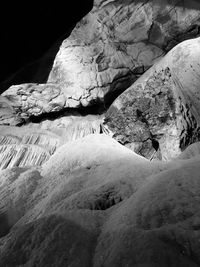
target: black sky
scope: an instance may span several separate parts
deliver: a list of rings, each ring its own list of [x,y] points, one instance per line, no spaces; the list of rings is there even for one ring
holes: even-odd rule
[[[39,2],[26,0],[28,1],[6,1],[6,3],[0,5],[0,33],[1,47],[0,54],[1,52],[0,61],[0,83],[19,69],[30,62],[35,60],[42,56],[48,48],[63,35],[68,33],[81,18],[91,10],[93,2],[92,0],[55,1],[50,1],[46,3],[42,0]]]

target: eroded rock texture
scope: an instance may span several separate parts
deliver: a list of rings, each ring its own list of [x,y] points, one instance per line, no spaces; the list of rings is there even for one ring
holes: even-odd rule
[[[40,166],[46,161],[50,158],[50,157],[61,144],[61,140],[59,136],[49,131],[40,130],[32,128],[24,127],[19,129],[15,127],[8,127],[0,126],[0,169],[10,168],[18,166],[23,166],[21,167],[28,166]]]
[[[200,38],[191,39],[180,44],[171,50],[173,46],[185,39],[198,36],[200,19],[200,3],[196,1],[164,1],[151,0],[147,1],[95,0],[93,10],[75,28],[69,38],[64,41],[56,58],[47,83],[41,84],[36,83],[13,85],[0,96],[0,266],[49,267],[65,266],[78,267],[200,267],[200,215],[199,211],[200,199],[200,149],[199,142],[200,86]]]
[[[94,115],[82,115],[77,112],[72,112],[71,115],[68,111],[65,115],[59,115],[53,118],[49,117],[43,118],[39,121],[30,123],[27,125],[22,125],[21,127],[15,126],[0,126],[0,169],[10,168],[17,166],[40,166],[49,159],[59,146],[67,142],[79,139],[90,134],[97,134],[101,132],[102,116]]]
[[[199,71],[200,39],[198,38],[183,42],[170,51],[164,58],[156,64],[128,89],[116,99],[109,109],[105,117],[105,123],[111,131],[116,139],[140,154],[150,159],[156,158],[165,159],[169,159],[176,156],[190,144],[199,140],[199,104],[199,90],[200,80],[198,75]]]
[[[94,105],[100,102],[108,105],[115,97],[127,88],[142,74],[160,58],[175,45],[185,39],[199,36],[200,12],[200,4],[196,1],[184,1],[184,4],[179,1],[139,1],[110,1],[94,2],[93,10],[79,22],[68,38],[64,40],[54,61],[54,64],[49,76],[47,84],[23,84],[10,87],[3,95],[10,99],[17,112],[23,117],[38,116],[44,113],[55,112],[68,108],[74,108],[85,107],[89,105]]]
[[[78,102],[85,106],[91,104],[95,101],[103,101],[106,95],[106,102],[113,95],[121,92],[128,87],[140,75],[171,48],[182,40],[197,36],[199,34],[200,16],[200,4],[196,1],[184,1],[184,6],[178,1],[119,1],[95,1],[93,10],[77,24],[70,37],[64,40],[56,57],[48,81],[55,83],[60,85],[65,96],[71,95]]]

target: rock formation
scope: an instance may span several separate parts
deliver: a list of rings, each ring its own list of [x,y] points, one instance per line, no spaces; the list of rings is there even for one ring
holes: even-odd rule
[[[168,160],[179,155],[181,150],[183,150],[190,144],[199,140],[200,105],[199,90],[200,82],[199,71],[200,39],[198,38],[183,42],[170,51],[167,55],[150,69],[142,76],[129,88],[116,99],[109,109],[105,117],[105,124],[117,140],[144,156],[150,159],[155,156]]]
[[[199,96],[200,80],[200,5],[199,1],[139,0],[95,0],[92,11],[77,24],[69,37],[64,39],[56,56],[51,70],[49,70],[49,62],[55,52],[54,45],[44,57],[42,65],[32,65],[35,77],[39,77],[39,84],[35,80],[11,85],[12,81],[20,81],[29,70],[19,71],[2,85],[0,92],[4,91],[0,96],[0,266],[55,267],[59,266],[84,267],[200,267],[200,216],[199,212],[200,198],[200,161],[199,128],[200,100]],[[47,82],[42,78],[50,71]]]
[[[21,128],[0,126],[0,169],[10,168],[18,166],[31,166],[38,165],[38,166],[42,165],[45,161],[49,159],[50,157],[61,144],[61,137],[49,131],[42,130],[34,129],[34,127],[30,128],[26,127]]]
[[[86,106],[96,101],[104,101],[105,96],[108,99],[118,92],[118,94],[130,86],[132,82],[156,61],[174,46],[185,39],[195,37],[199,34],[200,18],[200,4],[196,1],[184,1],[185,8],[181,6],[179,1],[143,1],[139,0],[135,1],[114,1],[94,1],[94,6],[92,11],[78,23],[68,39],[64,40],[55,59],[54,64],[49,76],[48,82],[59,84],[67,98],[70,93],[76,101],[80,101],[81,105]]]
[[[199,199],[199,156],[192,160],[181,160],[167,163],[161,162],[150,162],[121,145],[106,135],[93,135],[71,142],[61,147],[57,151],[43,166],[41,170],[37,169],[14,168],[1,171],[0,189],[1,207],[1,214],[0,265],[5,266],[59,266],[107,266],[111,267],[126,266],[198,266],[200,262],[199,255],[199,219],[198,215]]]

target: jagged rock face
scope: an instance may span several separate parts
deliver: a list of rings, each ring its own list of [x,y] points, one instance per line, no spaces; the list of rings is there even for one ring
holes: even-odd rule
[[[148,71],[128,89],[116,99],[109,109],[105,117],[105,124],[112,133],[115,138],[138,153],[150,159],[154,157],[167,160],[176,156],[191,143],[199,140],[199,119],[200,114],[199,89],[200,83],[199,74],[200,38],[183,42],[170,51],[165,57]]]
[[[200,38],[183,42],[154,64],[167,51],[182,40],[199,34],[200,5],[198,1],[116,0],[95,0],[93,11],[77,25],[70,37],[64,41],[49,77],[49,82],[45,84],[25,84],[11,86],[0,98],[0,266],[57,267],[69,266],[75,267],[200,267],[200,175],[200,146],[199,141],[200,109]],[[155,65],[118,97],[105,114],[105,109],[112,99],[112,92],[116,96],[153,64]],[[184,1],[184,8],[180,7]]]
[[[107,102],[113,93],[118,94],[130,86],[130,84],[168,50],[181,41],[188,38],[195,37],[199,34],[200,16],[200,4],[196,1],[184,1],[184,8],[181,6],[179,1],[128,1],[98,1],[94,2],[93,10],[77,24],[70,37],[64,40],[55,59],[53,67],[48,80],[49,82],[59,84],[67,98],[70,94],[74,101],[84,106],[94,103],[96,101],[103,101],[105,97]]]
[[[38,116],[44,113],[54,112],[68,108],[78,108],[82,106],[95,105],[98,101],[108,103],[115,97],[128,87],[148,68],[171,48],[183,39],[198,35],[198,31],[200,22],[200,6],[197,2],[185,1],[185,9],[180,6],[176,1],[172,3],[165,1],[155,1],[151,0],[146,2],[136,1],[104,1],[95,3],[92,11],[84,18],[79,22],[68,38],[64,40],[55,59],[54,64],[49,76],[47,84],[26,84],[11,86],[3,95],[11,101],[10,105],[22,118],[32,116]]]
[[[59,111],[66,107],[66,101],[64,96],[61,91],[59,86],[54,84],[24,84],[12,86],[1,95],[12,105],[16,112],[22,119],[26,119],[32,116],[38,116],[44,113],[49,113]]]
[[[39,117],[38,120],[40,120],[40,117],[58,117],[58,113],[63,116],[69,115],[72,110],[75,112],[84,112],[84,109],[78,110],[80,103],[76,101],[71,97],[68,98],[68,100],[61,90],[61,86],[52,83],[40,84],[28,83],[30,84],[13,85],[0,96],[0,108],[1,106],[0,115],[0,125],[16,125],[28,121],[32,117]],[[95,109],[91,110],[89,109],[85,109],[85,113],[101,113],[104,108],[97,105]]]
[[[14,168],[0,171],[0,265],[9,267],[22,265],[31,267],[36,265],[40,267],[55,266],[71,266],[118,267],[122,266],[171,267],[178,266],[189,267],[196,267],[200,266],[199,245],[199,188],[200,184],[199,173],[199,156],[189,160],[177,160],[170,163],[158,162],[150,162],[126,148],[107,136],[93,134],[77,141],[70,142],[57,150],[50,160],[44,164],[41,169],[31,168]]]

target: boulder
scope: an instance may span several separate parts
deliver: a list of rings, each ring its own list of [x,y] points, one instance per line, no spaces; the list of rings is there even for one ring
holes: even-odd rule
[[[12,86],[2,94],[5,97],[10,99],[10,104],[22,118],[55,112],[68,108],[75,108],[86,107],[91,105],[98,106],[108,106],[110,102],[126,89],[140,76],[150,67],[161,58],[174,46],[185,39],[199,36],[200,18],[200,4],[195,1],[185,1],[185,9],[178,3],[168,3],[168,1],[157,1],[153,0],[144,2],[139,0],[137,1],[109,1],[95,2],[92,11],[79,22],[74,29],[69,37],[64,40],[55,58],[54,63],[46,83],[42,84],[30,83],[26,83]],[[46,74],[48,62],[52,57],[58,45],[59,41],[52,46],[44,57],[43,62],[32,80],[37,80],[37,76],[42,77],[42,72]],[[34,67],[40,65],[36,60]],[[17,82],[18,73],[13,80]],[[46,81],[43,77],[37,81]],[[5,83],[1,90],[5,88]],[[11,84],[8,80],[7,84]]]
[[[116,99],[107,112],[105,116],[104,128],[107,128],[118,141],[132,149],[136,152],[150,159],[156,158],[166,160],[176,157],[190,144],[199,140],[200,105],[199,98],[200,93],[199,88],[200,84],[199,71],[200,39],[196,38],[182,42],[174,48],[161,60],[150,69],[142,76],[129,88]]]
[[[49,75],[48,82],[59,84],[62,89],[64,95],[70,95],[83,106],[87,106],[99,102],[108,102],[115,96],[127,88],[148,68],[174,46],[182,40],[199,36],[200,16],[200,3],[196,1],[184,0],[184,7],[177,1],[169,1],[165,0],[159,1],[143,1],[139,0],[135,1],[103,1],[94,1],[94,6],[91,12],[80,21],[67,39],[64,40],[54,61],[53,67]]]
[[[48,113],[55,112],[59,111],[63,109],[67,106],[65,97],[62,93],[60,87],[54,84],[24,84],[20,85],[16,85],[12,86],[2,94],[2,95],[12,107],[18,115],[20,117],[23,119],[27,119],[31,116],[38,116],[44,113]]]

